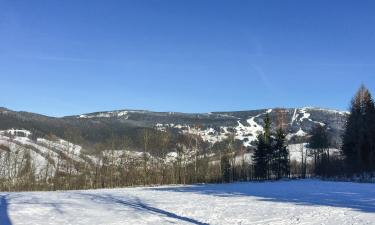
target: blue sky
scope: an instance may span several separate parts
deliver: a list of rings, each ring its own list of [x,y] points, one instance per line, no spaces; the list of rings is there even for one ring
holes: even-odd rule
[[[317,106],[340,109],[347,109],[350,99],[362,82],[375,92],[375,1],[258,0],[250,1],[191,0],[107,1],[59,0],[39,1],[0,0],[0,105],[16,110],[24,110],[56,116],[70,115],[96,111],[128,108],[161,111],[201,112],[224,111],[279,107]]]

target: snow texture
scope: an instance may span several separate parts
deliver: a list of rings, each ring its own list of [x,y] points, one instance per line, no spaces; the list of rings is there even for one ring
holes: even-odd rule
[[[222,126],[214,128],[209,126],[203,127],[198,127],[190,126],[187,124],[161,123],[156,123],[154,127],[160,131],[165,131],[170,128],[178,129],[180,133],[187,134],[192,134],[199,135],[203,140],[213,144],[224,140],[233,134],[237,140],[242,141],[244,146],[248,147],[253,146],[257,138],[258,134],[264,131],[262,125],[258,123],[265,114],[269,114],[273,112],[273,109],[268,109],[256,115],[248,117],[245,119],[237,119],[237,126],[231,127]],[[303,108],[295,108],[290,122],[290,126],[296,125],[300,129],[296,130],[291,129],[287,131],[287,139],[290,140],[294,137],[308,137],[310,126],[304,126],[305,122],[316,124],[321,126],[325,126],[328,124],[311,119],[313,111],[321,111],[335,114],[346,115],[347,112],[311,107],[305,107]]]
[[[326,182],[315,180],[302,180],[300,181],[284,181],[276,182],[181,186],[143,187],[107,190],[20,193],[0,193],[0,216],[1,224],[6,225],[36,224],[41,225],[73,224],[78,225],[151,224],[276,224],[326,224],[330,225],[365,224],[375,224],[375,184],[368,184],[333,182]]]

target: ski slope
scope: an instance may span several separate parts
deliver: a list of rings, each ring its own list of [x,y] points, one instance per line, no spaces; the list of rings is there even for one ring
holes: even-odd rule
[[[300,181],[288,181],[257,183],[245,183],[206,185],[151,187],[146,188],[140,187],[132,188],[80,191],[43,192],[21,193],[0,193],[0,217],[2,225],[23,225],[30,224],[47,225],[61,224],[88,225],[101,224],[105,225],[128,224],[240,224],[328,224],[336,225],[355,224],[375,224],[375,184],[346,183],[340,182],[326,182],[315,180],[302,180]]]

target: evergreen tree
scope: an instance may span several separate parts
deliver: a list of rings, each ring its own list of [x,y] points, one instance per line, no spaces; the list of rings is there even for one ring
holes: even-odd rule
[[[229,183],[231,180],[231,166],[230,164],[228,152],[227,151],[222,155],[221,160],[221,167],[222,181],[226,183]]]
[[[274,153],[273,152],[274,148],[272,146],[273,142],[271,134],[271,122],[269,114],[268,113],[265,115],[264,122],[264,138],[266,157],[266,174],[267,178],[270,178],[271,176],[273,160]]]
[[[368,172],[374,170],[375,156],[375,109],[373,100],[371,94],[367,88],[362,85],[352,100],[350,110],[346,126],[346,130],[343,137],[343,143],[342,152],[345,157],[345,163],[349,173]]]
[[[265,179],[267,174],[267,145],[265,141],[264,134],[262,133],[263,134],[259,134],[257,138],[257,147],[254,152],[253,157],[254,164],[255,170],[255,177],[259,179]]]
[[[273,170],[276,175],[278,179],[282,177],[285,177],[289,175],[290,168],[289,161],[289,152],[286,145],[286,136],[284,132],[281,128],[279,128],[276,133],[275,144],[272,146],[273,150]]]
[[[268,113],[265,115],[264,122],[264,140],[267,145],[270,145],[271,143],[271,122],[269,114]]]
[[[257,140],[257,147],[253,155],[253,159],[255,168],[255,176],[258,178],[263,179],[268,178],[270,177],[272,156],[271,139],[271,131],[270,129],[271,125],[271,121],[268,113],[267,113],[264,119],[264,132],[258,135]]]
[[[325,126],[317,125],[312,131],[312,135],[310,138],[309,144],[309,148],[312,149],[314,157],[314,166],[315,174],[320,175],[329,175],[329,140],[326,127]]]

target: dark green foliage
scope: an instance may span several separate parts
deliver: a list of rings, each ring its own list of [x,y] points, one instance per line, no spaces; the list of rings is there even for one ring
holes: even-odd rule
[[[286,136],[284,132],[281,128],[279,128],[276,133],[275,141],[273,147],[272,145],[273,151],[273,171],[277,178],[288,177],[290,172],[289,157],[289,152],[286,145],[286,140],[285,138]]]
[[[271,122],[270,118],[267,113],[264,120],[264,132],[258,135],[257,142],[257,147],[253,155],[253,158],[255,170],[255,177],[259,179],[266,179],[288,177],[290,172],[289,157],[289,152],[286,145],[286,136],[284,132],[280,127],[275,134],[275,138],[272,137],[271,132]]]
[[[257,147],[253,155],[253,158],[255,170],[255,177],[259,179],[264,179],[269,177],[269,173],[271,157],[271,135],[270,126],[271,122],[268,114],[267,113],[264,119],[264,133],[259,134],[257,138]]]
[[[319,175],[320,176],[327,176],[331,174],[330,169],[330,164],[329,143],[329,139],[326,127],[324,126],[319,125],[314,128],[312,132],[312,136],[310,138],[309,144],[309,148],[311,149],[314,159],[314,168],[315,174]]]
[[[351,174],[353,173],[368,172],[375,170],[375,109],[373,100],[369,91],[366,87],[362,86],[361,87],[353,98],[351,103],[350,114],[347,121],[346,127],[346,131],[343,138],[343,143],[342,152],[345,157],[345,164],[347,168],[347,172]]]
[[[228,153],[224,153],[221,158],[221,171],[223,182],[227,183],[231,182],[231,171],[232,169],[230,164],[229,157]]]
[[[269,114],[267,113],[264,119],[264,140],[267,145],[270,145],[271,141],[271,122]]]
[[[257,147],[253,155],[253,159],[255,170],[255,177],[259,179],[265,179],[267,175],[267,166],[268,166],[267,162],[267,158],[268,146],[266,143],[264,136],[264,134],[259,134],[258,137],[257,143]]]

